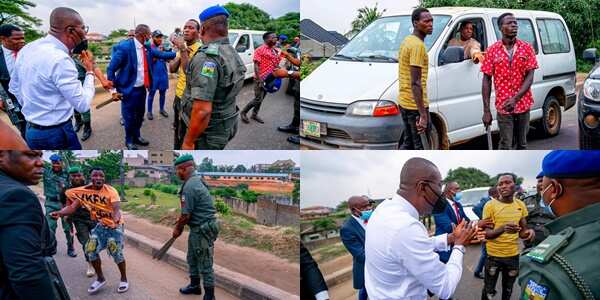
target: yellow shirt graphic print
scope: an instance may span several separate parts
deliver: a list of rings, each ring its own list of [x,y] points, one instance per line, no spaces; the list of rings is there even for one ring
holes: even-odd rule
[[[123,219],[119,220],[118,224],[114,221],[113,216],[114,213],[112,205],[116,202],[121,202],[117,190],[106,184],[99,190],[93,189],[91,184],[86,186],[69,189],[65,192],[66,196],[72,201],[78,199],[90,212],[92,219],[95,220],[108,227],[114,228],[119,224],[123,224]]]

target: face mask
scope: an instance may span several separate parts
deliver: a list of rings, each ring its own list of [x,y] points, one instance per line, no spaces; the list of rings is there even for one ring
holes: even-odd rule
[[[454,200],[458,202],[460,202],[462,198],[463,195],[461,191],[460,191],[456,193],[454,197]]]
[[[546,191],[552,186],[550,185],[549,185],[542,191],[541,196],[541,201],[540,205],[546,209],[546,211],[554,217],[556,217],[556,215],[553,211],[551,207],[552,204],[556,199],[551,200],[549,204],[547,206],[543,200],[544,197],[543,196]]]
[[[440,213],[445,211],[447,205],[447,201],[444,198],[442,194],[438,194],[428,185],[427,185],[437,197],[436,200],[435,204],[433,205],[432,213],[435,214]],[[425,201],[429,204],[431,205],[431,202],[426,199]]]
[[[83,51],[88,49],[88,40],[86,39],[84,39],[73,48],[72,53],[75,54],[81,54]]]
[[[371,210],[365,210],[367,211],[362,211],[361,214],[360,219],[362,219],[364,221],[368,221],[370,217],[371,216],[373,211]]]
[[[146,47],[151,47],[151,39],[147,39],[144,44]]]

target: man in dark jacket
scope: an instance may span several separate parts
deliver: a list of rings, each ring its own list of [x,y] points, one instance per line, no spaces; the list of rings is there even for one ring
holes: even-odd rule
[[[300,292],[300,300],[329,300],[328,288],[321,272],[318,267],[318,265],[314,260],[308,250],[304,246],[302,242],[300,245],[300,283],[301,287]]]
[[[341,227],[340,236],[343,243],[346,248],[353,256],[353,287],[358,290],[358,300],[367,300],[367,292],[364,283],[365,243],[365,230],[370,216],[372,212],[372,206],[369,200],[366,196],[351,196],[348,201],[348,206],[351,212],[351,214]]]
[[[65,296],[56,296],[45,260],[56,253],[56,242],[47,227],[41,205],[36,195],[26,185],[36,185],[42,178],[43,174],[42,151],[0,151],[0,237],[0,290],[0,300],[17,299],[65,299]]]

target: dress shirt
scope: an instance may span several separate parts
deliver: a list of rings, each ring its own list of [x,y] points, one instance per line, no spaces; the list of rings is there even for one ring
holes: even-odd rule
[[[16,59],[16,55],[14,51],[7,48],[5,48],[2,44],[2,48],[5,62],[6,62],[6,66],[9,74],[11,74],[14,68],[15,61]]]
[[[460,216],[460,212],[458,209],[458,207],[454,201],[447,198],[446,199],[451,208],[454,213],[458,223],[459,223],[462,221],[462,217]],[[457,223],[456,225],[458,225]]]
[[[74,109],[79,112],[84,112],[88,111],[95,92],[94,81],[94,76],[90,73],[86,75],[83,86],[78,79],[78,72],[66,46],[52,35],[49,34],[45,37],[37,40],[27,45],[20,50],[16,60],[8,90],[15,95],[22,107],[22,113],[27,121],[38,125],[47,126],[55,125],[65,122],[71,118]]]
[[[136,51],[137,61],[137,73],[136,80],[134,86],[135,87],[139,87],[144,86],[144,45],[139,42],[136,38],[133,38],[134,42]]]
[[[367,225],[364,220],[361,219],[353,215],[351,215],[362,227],[365,231]]]
[[[315,297],[316,300],[327,300],[329,299],[329,295],[327,289],[316,294]]]
[[[435,250],[442,251],[450,250],[447,241],[447,234],[430,237],[424,225],[420,222],[417,210],[407,200],[396,194],[391,200],[387,200],[380,204],[371,217],[366,231],[365,250],[365,285],[370,299],[414,299],[423,300],[427,298],[427,289],[444,299],[451,298],[461,278],[463,254],[461,251],[453,251],[447,264],[440,262],[439,257]]]

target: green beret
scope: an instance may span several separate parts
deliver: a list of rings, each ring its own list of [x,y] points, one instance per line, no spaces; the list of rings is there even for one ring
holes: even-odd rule
[[[81,167],[77,166],[71,166],[68,170],[68,174],[81,173],[82,173]]]
[[[193,161],[193,156],[190,154],[186,154],[182,155],[176,159],[174,165],[176,166],[185,162],[189,161]]]

